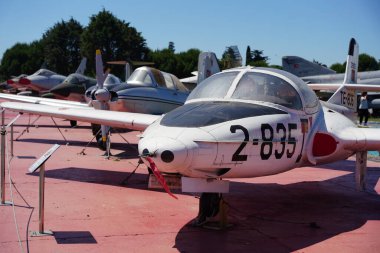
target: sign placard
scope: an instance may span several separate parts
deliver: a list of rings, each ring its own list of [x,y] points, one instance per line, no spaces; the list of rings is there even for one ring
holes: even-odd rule
[[[35,172],[56,150],[61,146],[58,144],[56,144],[52,147],[43,155],[33,164],[32,165],[28,170],[31,173]]]

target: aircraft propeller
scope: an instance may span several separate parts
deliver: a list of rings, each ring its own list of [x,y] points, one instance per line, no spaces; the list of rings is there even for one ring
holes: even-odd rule
[[[102,58],[100,50],[96,50],[96,71],[97,89],[94,90],[93,95],[93,99],[92,103],[96,109],[105,110],[109,110],[108,102],[112,100],[113,94],[104,86],[104,82],[109,74],[109,69],[105,72],[103,72],[103,65]],[[104,125],[101,125],[101,140],[97,140],[100,147],[106,150],[109,155],[109,145],[107,145],[107,140],[110,141],[107,137],[110,128]]]

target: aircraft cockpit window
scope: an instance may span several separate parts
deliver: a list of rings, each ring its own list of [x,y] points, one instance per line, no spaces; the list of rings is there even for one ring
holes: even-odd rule
[[[253,100],[258,101],[269,102],[281,105],[292,109],[301,110],[302,106],[301,98],[295,88],[290,84],[284,80],[275,76],[262,73],[252,72],[248,72],[241,78],[232,96],[232,98],[248,100]]]
[[[236,77],[239,72],[237,71],[232,71],[230,72],[226,72],[214,75],[206,79],[199,84],[198,84],[196,88],[192,91],[187,100],[197,99],[204,98],[224,98],[226,95],[232,83]]]
[[[178,90],[182,92],[189,92],[189,91],[186,87],[176,76],[172,75],[171,75],[173,82],[174,82],[177,89]]]
[[[165,79],[162,72],[156,69],[152,68],[150,68],[152,74],[158,86],[162,87],[166,87],[165,80]]]
[[[147,72],[146,75],[143,81],[143,83],[148,84],[152,84],[153,82],[151,78]]]
[[[165,83],[167,88],[170,89],[174,90],[175,88],[173,81],[170,75],[170,74],[163,72],[162,73],[164,77],[165,81]]]
[[[317,106],[319,102],[319,100],[314,91],[312,91],[308,85],[303,82],[299,82],[298,85],[300,92],[302,95],[305,103],[305,107],[308,108],[317,108]]]
[[[110,84],[114,84],[118,82],[117,81],[115,77],[111,75],[108,75],[104,83]]]
[[[135,85],[152,86],[153,82],[147,70],[143,69],[136,69],[128,79],[127,83],[129,83]]]
[[[55,74],[55,73],[46,69],[41,69],[39,70],[32,75],[38,75],[45,76],[47,77],[52,75]]]

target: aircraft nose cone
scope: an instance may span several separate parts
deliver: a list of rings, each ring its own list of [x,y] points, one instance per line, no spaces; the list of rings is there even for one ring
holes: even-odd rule
[[[96,100],[100,101],[105,102],[109,101],[111,98],[111,96],[110,92],[106,89],[104,88],[103,88],[96,90],[96,91],[94,95],[96,99]]]
[[[161,137],[156,138],[143,139],[139,141],[139,153],[142,157],[146,156],[150,156],[156,164],[159,170],[163,172],[176,173],[180,171],[182,167],[184,167],[187,161],[189,156],[189,152],[187,147],[181,142],[177,140],[169,138]]]

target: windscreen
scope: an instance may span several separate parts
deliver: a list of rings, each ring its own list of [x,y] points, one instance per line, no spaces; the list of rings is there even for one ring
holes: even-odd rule
[[[228,72],[217,74],[214,75],[206,79],[199,84],[198,84],[196,88],[192,91],[187,100],[197,99],[204,98],[224,98],[226,95],[232,83],[236,77],[239,72],[235,71],[233,72]]]
[[[164,116],[160,123],[161,125],[173,127],[202,127],[216,124],[224,122],[243,118],[277,114],[288,114],[281,110],[261,105],[247,103],[235,102],[207,101],[205,102],[199,102],[189,103],[175,109]]]
[[[262,73],[254,72],[246,72],[240,80],[232,96],[232,98],[248,100],[257,101],[269,102],[281,105],[292,109],[301,110],[302,106],[301,98],[295,88],[290,84],[284,80],[280,78],[275,76]]]

